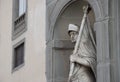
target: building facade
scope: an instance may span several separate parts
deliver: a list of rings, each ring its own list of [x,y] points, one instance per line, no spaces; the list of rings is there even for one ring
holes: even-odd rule
[[[0,0],[0,68],[0,82],[46,82],[45,71],[45,0]]]
[[[0,82],[67,82],[69,71],[70,65],[69,61],[69,57],[73,50],[74,46],[71,42],[69,37],[67,33],[67,28],[69,23],[72,23],[80,25],[82,19],[83,13],[82,7],[87,4],[91,4],[92,10],[89,15],[90,21],[93,28],[96,36],[97,50],[97,71],[96,69],[97,75],[96,82],[120,82],[120,55],[120,36],[119,38],[120,32],[120,1],[118,0],[0,0]]]

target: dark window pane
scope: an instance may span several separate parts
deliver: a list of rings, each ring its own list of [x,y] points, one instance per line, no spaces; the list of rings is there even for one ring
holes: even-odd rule
[[[14,50],[14,68],[22,64],[23,62],[24,64],[24,43],[20,44],[22,45],[17,46]]]

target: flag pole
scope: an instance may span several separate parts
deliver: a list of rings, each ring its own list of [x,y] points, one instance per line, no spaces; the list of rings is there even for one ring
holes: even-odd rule
[[[80,28],[78,37],[74,48],[73,54],[74,56],[77,52],[81,38],[83,29],[84,27],[85,21],[87,16],[89,5],[85,6],[87,7],[83,7],[84,15],[82,19],[81,25]],[[75,62],[70,62],[70,70],[69,75],[68,82],[70,82],[72,74],[73,74],[75,64],[73,63]]]

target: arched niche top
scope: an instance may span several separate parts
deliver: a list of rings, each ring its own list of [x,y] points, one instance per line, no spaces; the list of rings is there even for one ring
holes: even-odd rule
[[[62,11],[68,6],[74,2],[78,0],[58,0],[55,7],[54,8],[54,9],[50,17],[50,23],[51,21],[50,26],[50,28],[54,28],[54,26],[56,22],[57,19]],[[97,0],[86,0],[91,6],[95,14],[95,21],[97,21],[102,20],[103,14],[102,6],[100,4]]]
[[[54,28],[53,33],[53,40],[70,40],[70,36],[69,38],[67,31],[68,29],[68,25],[71,23],[75,24],[79,26],[81,25],[81,22],[84,14],[83,10],[83,6],[89,5],[88,4],[88,2],[81,0],[82,1],[78,0],[74,2],[73,2],[64,9],[63,8],[63,12],[62,10],[58,17],[55,24],[53,30]],[[88,17],[90,21],[90,25],[94,30],[93,26],[94,27],[95,18],[94,14],[93,9],[89,12]]]

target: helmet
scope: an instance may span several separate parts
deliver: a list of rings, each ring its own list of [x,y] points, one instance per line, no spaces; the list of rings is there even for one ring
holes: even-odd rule
[[[69,24],[68,29],[68,34],[70,31],[74,31],[78,32],[79,27],[77,25],[73,24]]]

